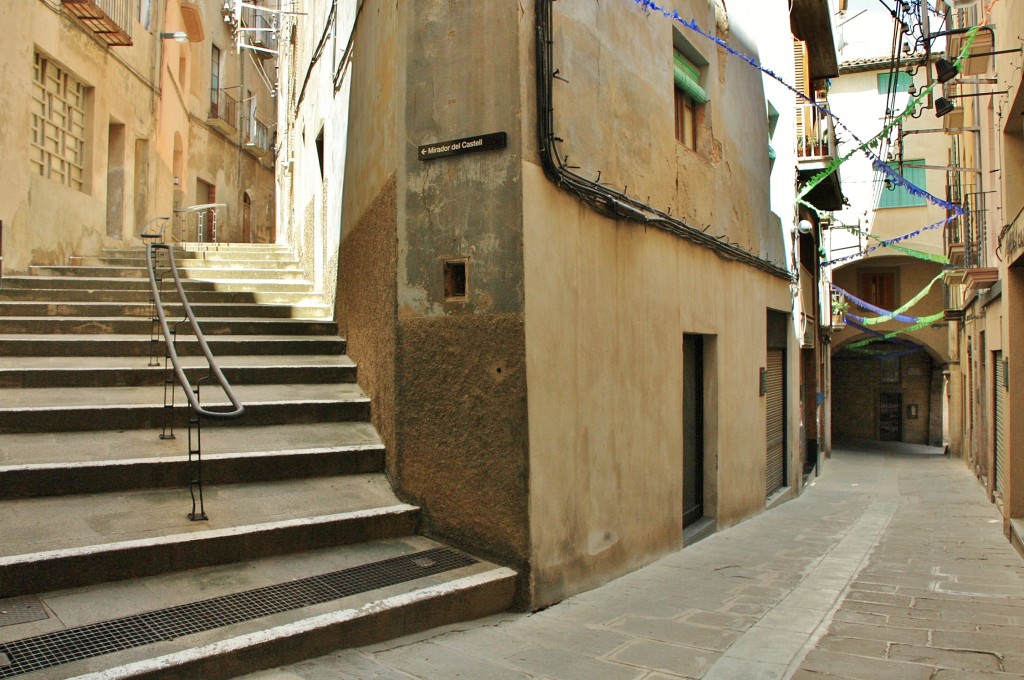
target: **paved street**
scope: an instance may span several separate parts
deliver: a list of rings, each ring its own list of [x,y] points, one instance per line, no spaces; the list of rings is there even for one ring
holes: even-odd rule
[[[902,446],[897,450],[850,446],[836,451],[824,474],[802,497],[729,529],[610,584],[534,614],[507,614],[370,647],[342,651],[319,659],[249,676],[250,680],[417,679],[663,680],[689,678],[752,680],[782,678],[808,680],[896,678],[902,680],[1024,679],[1024,563],[1003,537],[999,517],[964,464],[922,447]]]

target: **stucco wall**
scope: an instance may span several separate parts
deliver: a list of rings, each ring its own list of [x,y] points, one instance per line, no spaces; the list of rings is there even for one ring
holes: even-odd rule
[[[405,59],[398,156],[400,164],[397,279],[398,325],[396,372],[396,415],[395,480],[401,493],[423,505],[427,530],[518,568],[523,579],[528,572],[526,379],[524,354],[520,163],[521,145],[518,54],[521,11],[514,3],[452,4],[438,0],[422,0],[403,4]],[[507,133],[507,148],[427,161],[419,159],[419,146],[499,131]],[[445,294],[445,261],[465,264],[466,296],[455,299]]]
[[[372,419],[388,450],[387,465],[392,480],[396,475],[395,372],[397,326],[396,285],[398,248],[397,231],[399,212],[397,164],[399,91],[397,86],[400,69],[397,8],[381,4],[365,8],[355,36],[351,78],[354,84],[349,102],[346,147],[359,148],[359,153],[346,153],[344,195],[338,267],[336,314],[340,335],[347,339],[347,351],[359,367],[359,384],[372,399]]]
[[[705,512],[722,528],[765,509],[765,402],[759,393],[759,370],[766,365],[766,319],[769,308],[791,313],[793,303],[787,281],[725,259],[656,228],[603,218],[545,178],[536,153],[524,156],[524,253],[526,297],[526,342],[530,435],[530,517],[533,601],[536,606],[554,602],[642,565],[682,544],[683,335],[705,334]],[[696,151],[676,142],[673,127],[673,23],[656,13],[646,14],[629,4],[554,3],[553,66],[566,81],[554,81],[554,129],[563,159],[580,175],[601,181],[785,267],[785,242],[770,199],[767,110],[760,74],[683,27],[676,28],[706,62],[704,85],[711,99],[699,113]],[[739,13],[730,14],[730,32],[717,25],[711,4],[696,1],[674,3],[680,14],[719,34],[739,51],[757,56],[757,44],[746,36],[763,34]],[[791,490],[798,487],[799,357],[790,337],[787,367],[787,444]],[[779,146],[791,147],[791,131],[784,130]],[[532,109],[523,128],[533,130]]]
[[[526,324],[530,435],[530,510],[533,547],[535,603],[553,602],[643,564],[682,544],[682,344],[684,332],[715,336],[714,360],[706,377],[714,383],[713,396],[706,403],[706,430],[707,474],[717,477],[712,514],[723,527],[763,510],[765,503],[765,402],[758,392],[758,372],[765,365],[767,308],[787,310],[791,302],[786,285],[748,267],[730,263],[665,233],[598,217],[554,187],[535,165],[523,168],[527,197],[524,239],[527,287]],[[789,402],[790,426],[797,414],[794,388]],[[790,352],[790,378],[796,374],[795,353]]]
[[[10,2],[0,4],[0,24],[18,29],[9,31],[0,47],[0,68],[5,94],[0,100],[0,141],[3,147],[3,162],[0,166],[0,218],[4,223],[4,268],[7,273],[25,270],[30,263],[63,264],[70,254],[96,254],[106,241],[107,203],[108,129],[111,123],[125,125],[125,153],[122,174],[130,190],[135,173],[135,139],[153,137],[155,127],[152,84],[156,75],[152,37],[136,25],[134,47],[105,48],[83,27],[39,2]],[[33,53],[37,49],[90,88],[86,101],[84,185],[82,190],[65,187],[55,180],[40,177],[29,164],[33,83]],[[130,235],[135,225],[135,206],[131,190],[124,195],[121,214],[125,236]]]

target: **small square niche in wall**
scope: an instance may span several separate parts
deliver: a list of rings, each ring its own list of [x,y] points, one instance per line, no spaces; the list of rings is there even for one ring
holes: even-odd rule
[[[468,292],[467,287],[467,269],[465,260],[446,260],[444,263],[444,297],[445,301],[466,301]]]

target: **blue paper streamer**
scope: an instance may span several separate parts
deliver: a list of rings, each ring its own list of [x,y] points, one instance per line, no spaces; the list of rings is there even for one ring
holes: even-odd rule
[[[879,307],[860,299],[832,283],[832,290],[840,294],[861,308],[875,313],[881,316],[888,316],[895,320],[907,323],[916,323],[921,321],[920,318],[912,316],[899,314],[895,314],[891,311]],[[855,320],[861,323],[865,323],[865,318],[847,312],[846,316]]]
[[[744,61],[764,74],[777,81],[801,99],[814,106],[822,113],[832,118],[834,124],[848,134],[857,144],[861,151],[871,160],[873,165],[881,164],[881,170],[893,183],[906,189],[914,195],[922,197],[933,204],[960,215],[964,212],[961,207],[939,198],[912,184],[882,160],[868,148],[868,144],[864,142],[834,114],[818,102],[809,97],[769,69],[763,66],[755,59],[732,48],[721,39],[702,30],[694,18],[687,22],[674,10],[670,12],[651,0],[633,0],[646,12],[659,13],[720,46],[730,54]]]
[[[861,253],[835,259],[821,263],[822,268],[861,258],[874,251],[892,244],[901,242],[916,237],[922,233],[942,226],[958,218],[960,216],[955,214],[944,219],[916,230],[907,234],[882,241],[875,245],[866,249]]]

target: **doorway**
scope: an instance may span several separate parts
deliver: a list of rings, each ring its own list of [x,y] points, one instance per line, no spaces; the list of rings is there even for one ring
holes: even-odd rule
[[[684,336],[683,387],[683,529],[704,517],[704,429],[705,425],[704,402],[705,381],[704,376],[704,339],[702,335],[686,334]]]
[[[251,216],[252,208],[250,194],[246,191],[243,195],[242,210],[242,231],[243,229],[242,239],[244,243],[251,243],[254,241],[252,231]]]
[[[879,396],[879,441],[902,441],[902,397],[901,393],[881,392]]]
[[[122,239],[124,226],[125,180],[125,147],[126,129],[124,124],[110,122],[108,129],[108,144],[106,198],[106,233],[108,237],[115,239]]]

